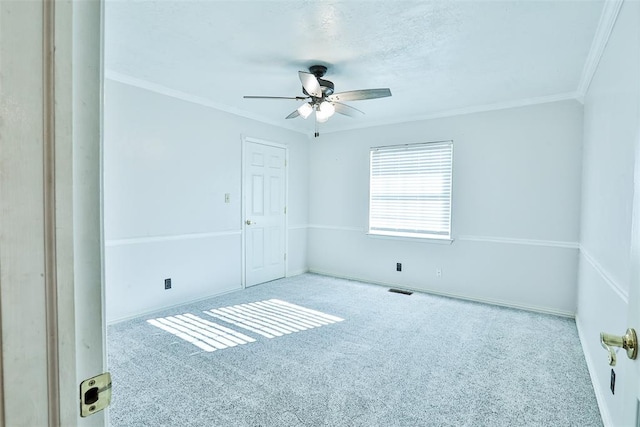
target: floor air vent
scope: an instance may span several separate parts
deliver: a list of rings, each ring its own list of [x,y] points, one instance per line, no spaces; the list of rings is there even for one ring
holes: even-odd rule
[[[413,292],[405,290],[391,288],[390,290],[389,288],[389,292],[402,294],[405,295],[412,295]]]

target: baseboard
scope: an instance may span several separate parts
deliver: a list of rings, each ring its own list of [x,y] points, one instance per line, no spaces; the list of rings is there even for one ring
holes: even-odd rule
[[[598,406],[604,427],[614,427],[606,402],[605,396],[603,394],[602,390],[606,390],[606,387],[603,388],[595,372],[595,363],[587,350],[585,343],[586,341],[582,330],[581,321],[579,315],[576,315],[575,319],[579,338],[585,359],[598,405]]]
[[[401,288],[417,292],[447,297],[462,300],[476,302],[527,311],[570,318],[575,318],[575,313],[543,307],[533,306],[521,304],[517,304],[510,302],[485,298],[470,297],[465,295],[438,291],[430,289],[425,289],[405,286],[401,286]],[[358,281],[388,287],[398,287],[398,283],[391,283],[344,275],[334,272],[310,268],[308,272],[312,273],[350,280]]]
[[[308,268],[304,268],[306,269],[301,269],[287,272],[286,277],[291,277],[301,275],[309,272]]]
[[[149,315],[184,305],[198,302],[224,295],[230,293],[239,291],[245,289],[241,287],[236,288],[238,289],[234,289],[217,293],[203,297],[190,300],[170,305],[139,312],[133,315],[106,321],[107,326],[114,325],[122,322]],[[292,277],[307,273],[310,270],[306,269],[301,269],[287,272],[286,277]]]
[[[113,325],[130,320],[160,312],[170,309],[188,304],[196,303],[202,301],[220,296],[239,291],[244,290],[243,286],[239,286],[238,288],[194,299],[166,306],[151,309],[147,310],[128,316],[111,320],[106,321],[106,325],[109,326]]]

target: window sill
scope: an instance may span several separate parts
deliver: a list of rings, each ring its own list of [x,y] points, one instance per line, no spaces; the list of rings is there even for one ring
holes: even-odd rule
[[[386,234],[370,233],[365,233],[370,237],[378,239],[397,240],[401,240],[415,242],[421,242],[431,244],[451,245],[455,239],[449,238],[427,237],[415,237],[399,235]]]

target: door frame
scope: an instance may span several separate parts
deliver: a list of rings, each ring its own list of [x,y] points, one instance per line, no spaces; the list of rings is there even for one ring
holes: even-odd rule
[[[627,322],[626,327],[633,328],[640,334],[640,127],[638,127],[635,144],[634,185],[632,212],[631,243],[630,258],[631,256],[628,299]],[[620,351],[622,361],[629,367],[624,374],[631,376],[631,381],[626,381],[622,406],[625,416],[631,424],[640,426],[640,356],[634,360],[628,360],[624,351]]]
[[[6,144],[1,156],[7,167],[0,183],[1,187],[17,189],[0,194],[2,201],[13,208],[0,221],[3,229],[0,256],[2,283],[0,290],[1,341],[4,350],[0,362],[0,425],[50,425],[105,426],[106,411],[81,419],[79,412],[79,381],[100,374],[105,368],[105,331],[103,303],[102,232],[101,134],[103,3],[99,0],[63,2],[40,0],[29,2],[0,2],[1,15],[7,17],[2,23],[0,49],[10,59],[3,64],[3,85],[8,114],[1,125]],[[24,75],[24,69],[31,69],[31,73]],[[28,179],[22,176],[29,171]]]
[[[245,188],[246,184],[245,179],[245,155],[249,144],[252,143],[264,145],[277,148],[284,149],[285,155],[285,183],[284,204],[287,210],[285,216],[284,235],[285,267],[285,277],[288,277],[288,263],[289,259],[288,252],[288,201],[289,185],[288,180],[289,154],[289,150],[287,145],[268,140],[253,137],[244,135],[241,135],[241,152],[240,161],[241,165],[240,169],[241,173],[241,231],[241,283],[242,289],[246,289],[246,218],[246,195]]]

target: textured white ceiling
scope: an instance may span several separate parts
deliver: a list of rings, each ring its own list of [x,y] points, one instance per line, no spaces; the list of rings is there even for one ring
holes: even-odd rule
[[[604,0],[540,1],[239,1],[110,1],[106,3],[105,28],[105,67],[108,75],[123,79],[136,79],[209,100],[215,105],[306,132],[313,132],[313,121],[300,118],[285,121],[284,117],[299,106],[300,100],[243,100],[242,95],[294,96],[302,94],[297,72],[317,63],[329,67],[325,79],[335,82],[336,92],[367,88],[390,87],[393,97],[350,103],[367,114],[355,119],[337,114],[320,127],[326,131],[401,120],[490,104],[516,102],[527,99],[576,93],[604,4]]]

